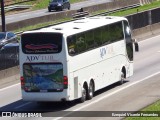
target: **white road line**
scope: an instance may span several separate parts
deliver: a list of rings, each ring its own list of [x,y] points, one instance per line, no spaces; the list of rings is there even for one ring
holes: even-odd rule
[[[106,98],[119,92],[134,85],[146,80],[147,80],[152,77],[157,75],[160,74],[160,71],[157,72],[146,77],[140,80],[135,82],[123,87],[124,88],[121,88],[117,90],[102,97],[98,99],[93,101],[94,102],[90,102],[89,104],[84,105],[81,107],[74,110],[73,111],[73,112],[71,112],[67,114],[66,114],[62,117],[58,117],[52,120],[57,120],[61,119],[66,116],[72,114],[74,111],[78,111],[89,106],[94,104],[104,99],[105,98]]]
[[[13,85],[0,89],[0,93],[1,92],[9,88],[14,87],[20,85],[20,83],[18,83]]]
[[[18,109],[25,106],[29,104],[31,104],[31,102],[27,102],[27,103],[21,105],[14,108],[14,109]]]
[[[150,39],[156,38],[160,37],[160,35],[156,35],[156,36],[151,37],[147,39],[137,42],[140,43],[151,41]]]

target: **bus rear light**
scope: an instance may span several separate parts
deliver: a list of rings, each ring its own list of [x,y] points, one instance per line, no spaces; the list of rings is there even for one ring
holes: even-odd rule
[[[63,79],[64,88],[67,88],[68,86],[68,77],[66,76],[64,76]]]
[[[24,87],[24,83],[25,85],[24,81],[24,77],[22,75],[20,78],[22,90]]]

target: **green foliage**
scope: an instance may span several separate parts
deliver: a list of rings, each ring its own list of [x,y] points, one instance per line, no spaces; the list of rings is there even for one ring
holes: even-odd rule
[[[23,4],[29,5],[33,5],[32,10],[44,9],[47,8],[50,0],[14,0],[14,3],[18,4],[22,4],[25,5]],[[84,1],[86,0],[70,0],[70,3],[75,3]]]
[[[148,106],[140,111],[140,112],[143,111],[160,111],[160,100],[156,102],[151,105]],[[158,117],[128,117],[124,120],[159,120],[160,118]]]
[[[49,1],[50,0],[37,0],[33,8],[35,10],[40,9],[47,8]]]
[[[120,11],[115,13],[109,15],[118,16],[126,16],[127,15],[136,13],[151,9],[155,8],[160,6],[160,1],[155,1],[150,4],[147,4],[139,7],[127,10]]]
[[[51,25],[61,22],[63,22],[71,19],[69,18],[63,18],[65,19],[54,20],[56,21],[42,23],[34,25],[29,26],[15,30],[14,32],[25,31],[27,31],[40,28]]]
[[[160,100],[151,105],[141,110],[144,111],[160,111]]]

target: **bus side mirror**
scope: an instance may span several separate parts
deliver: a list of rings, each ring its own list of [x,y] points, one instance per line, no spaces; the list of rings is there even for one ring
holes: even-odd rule
[[[132,39],[133,42],[135,47],[135,51],[138,52],[139,50],[139,46],[137,41],[135,40],[137,39]]]

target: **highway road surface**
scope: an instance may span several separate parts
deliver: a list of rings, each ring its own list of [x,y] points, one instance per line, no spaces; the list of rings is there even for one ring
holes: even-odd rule
[[[53,119],[60,120],[58,119],[67,120],[71,119],[75,120],[101,120],[103,119],[108,120],[112,119],[117,120],[121,119],[118,117],[111,117],[110,111],[114,112],[115,111],[137,111],[154,102],[160,99],[160,35],[139,42],[140,52],[135,53],[134,75],[126,80],[124,84],[122,85],[115,84],[108,87],[95,93],[95,95],[93,99],[80,104],[75,101],[71,102],[67,104],[55,102],[56,103],[49,103],[44,106],[40,106],[35,102],[22,101],[21,97],[20,84],[18,83],[8,87],[0,89],[0,111],[14,111],[25,112],[23,111],[41,112],[43,116],[48,116],[50,117],[44,119],[50,120],[55,120]],[[44,118],[33,118],[38,120],[41,119],[43,120]],[[68,115],[69,116],[75,116],[73,117],[64,117]],[[83,112],[87,110],[89,112]],[[90,112],[94,110],[96,112]],[[19,118],[20,120],[25,118]],[[11,120],[14,118],[10,118]]]
[[[6,18],[6,23],[10,23],[20,21],[27,19],[36,17],[43,16],[50,14],[53,14],[57,12],[48,12],[47,6],[46,5],[46,9],[39,10],[26,12],[22,13],[15,14],[11,15],[7,15]],[[98,4],[109,2],[113,1],[114,0],[87,0],[87,1],[75,3],[73,4],[71,4],[71,10],[77,10],[84,7],[93,5]],[[62,11],[57,11],[60,12]],[[0,24],[1,26],[1,21]]]

